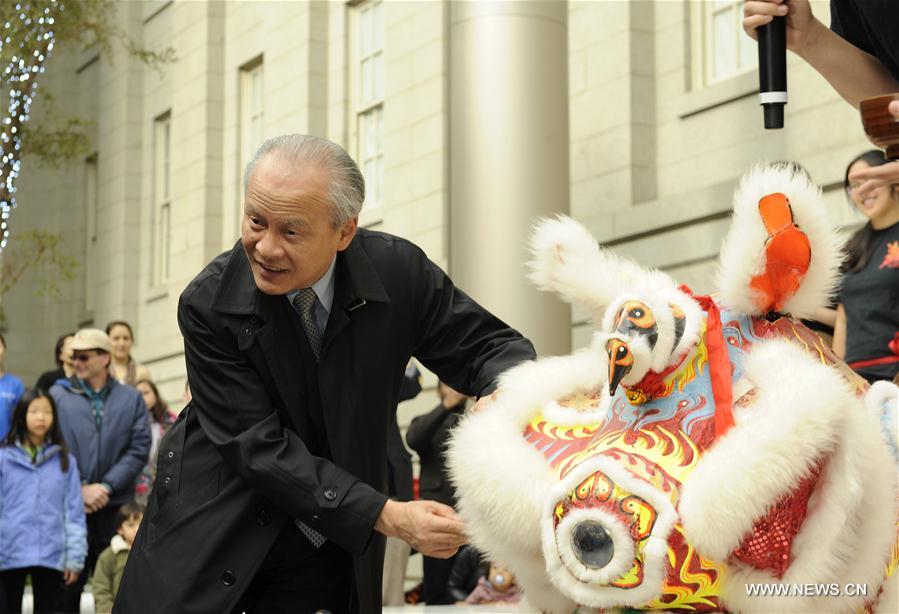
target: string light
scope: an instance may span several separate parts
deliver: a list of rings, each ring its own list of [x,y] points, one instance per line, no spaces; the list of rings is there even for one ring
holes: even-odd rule
[[[43,9],[26,2],[15,4],[16,14],[3,24],[3,32],[15,31],[20,33],[19,50],[12,54],[0,77],[9,91],[5,117],[0,125],[0,192],[0,250],[6,247],[10,236],[9,221],[11,211],[17,207],[15,184],[20,172],[21,141],[22,125],[30,118],[30,110],[37,87],[37,75],[45,73],[44,64],[54,46],[54,31],[55,15],[64,9],[59,0],[45,0]],[[13,44],[11,35],[0,36],[0,50]]]

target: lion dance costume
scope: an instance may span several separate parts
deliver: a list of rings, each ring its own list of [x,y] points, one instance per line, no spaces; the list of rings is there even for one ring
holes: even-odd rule
[[[825,220],[820,191],[793,168],[774,165],[750,170],[735,194],[733,226],[723,245],[716,296],[697,296],[659,271],[649,271],[599,248],[585,228],[566,217],[540,222],[533,237],[532,280],[593,312],[599,325],[590,346],[569,356],[542,358],[504,373],[494,406],[466,418],[453,435],[448,461],[473,544],[516,573],[529,604],[542,611],[565,612],[627,608],[675,611],[816,612],[897,611],[897,467],[895,453],[897,387],[884,381],[869,387],[797,320],[824,306],[837,278],[841,243]]]

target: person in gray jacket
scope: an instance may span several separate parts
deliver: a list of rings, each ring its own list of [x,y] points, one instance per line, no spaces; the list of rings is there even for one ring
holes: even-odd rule
[[[110,376],[109,365],[111,358],[109,337],[100,329],[83,329],[76,332],[72,346],[75,376],[51,386],[50,393],[57,405],[61,430],[81,473],[84,510],[87,515],[88,553],[84,568],[92,570],[98,557],[115,533],[115,519],[119,508],[133,497],[135,478],[148,461],[151,440],[146,407],[140,392],[129,386],[120,384]],[[58,610],[65,612],[79,612],[81,592],[88,574],[82,574],[76,583],[68,588]]]

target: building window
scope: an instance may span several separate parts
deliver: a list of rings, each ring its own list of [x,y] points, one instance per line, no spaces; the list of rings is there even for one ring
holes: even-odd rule
[[[95,306],[96,266],[97,241],[98,237],[98,187],[99,183],[98,170],[98,156],[95,152],[85,160],[85,211],[86,227],[84,260],[85,266],[84,311],[89,314],[93,312]]]
[[[383,163],[383,103],[384,81],[383,58],[383,4],[381,0],[372,0],[356,7],[358,17],[355,32],[356,37],[355,78],[355,106],[357,146],[357,157],[366,180],[366,207],[373,208],[382,205],[384,172]]]
[[[154,206],[153,211],[154,215],[153,226],[154,230],[153,245],[152,278],[153,285],[158,286],[168,282],[170,269],[171,190],[171,116],[168,112],[155,120],[154,141]]]
[[[241,68],[240,73],[240,149],[240,165],[237,204],[237,226],[239,231],[243,215],[243,176],[246,166],[264,141],[264,66],[261,56]]]
[[[701,59],[701,85],[709,85],[755,68],[757,64],[757,43],[744,33],[742,28],[743,10],[743,0],[705,0],[694,7],[699,9],[700,14],[695,16],[701,35],[701,50],[695,56]]]

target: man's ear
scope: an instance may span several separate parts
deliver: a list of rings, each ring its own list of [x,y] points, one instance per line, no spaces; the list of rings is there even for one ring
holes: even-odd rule
[[[340,228],[340,236],[337,248],[338,251],[342,251],[346,249],[354,237],[357,227],[358,217],[352,217],[345,222]]]

